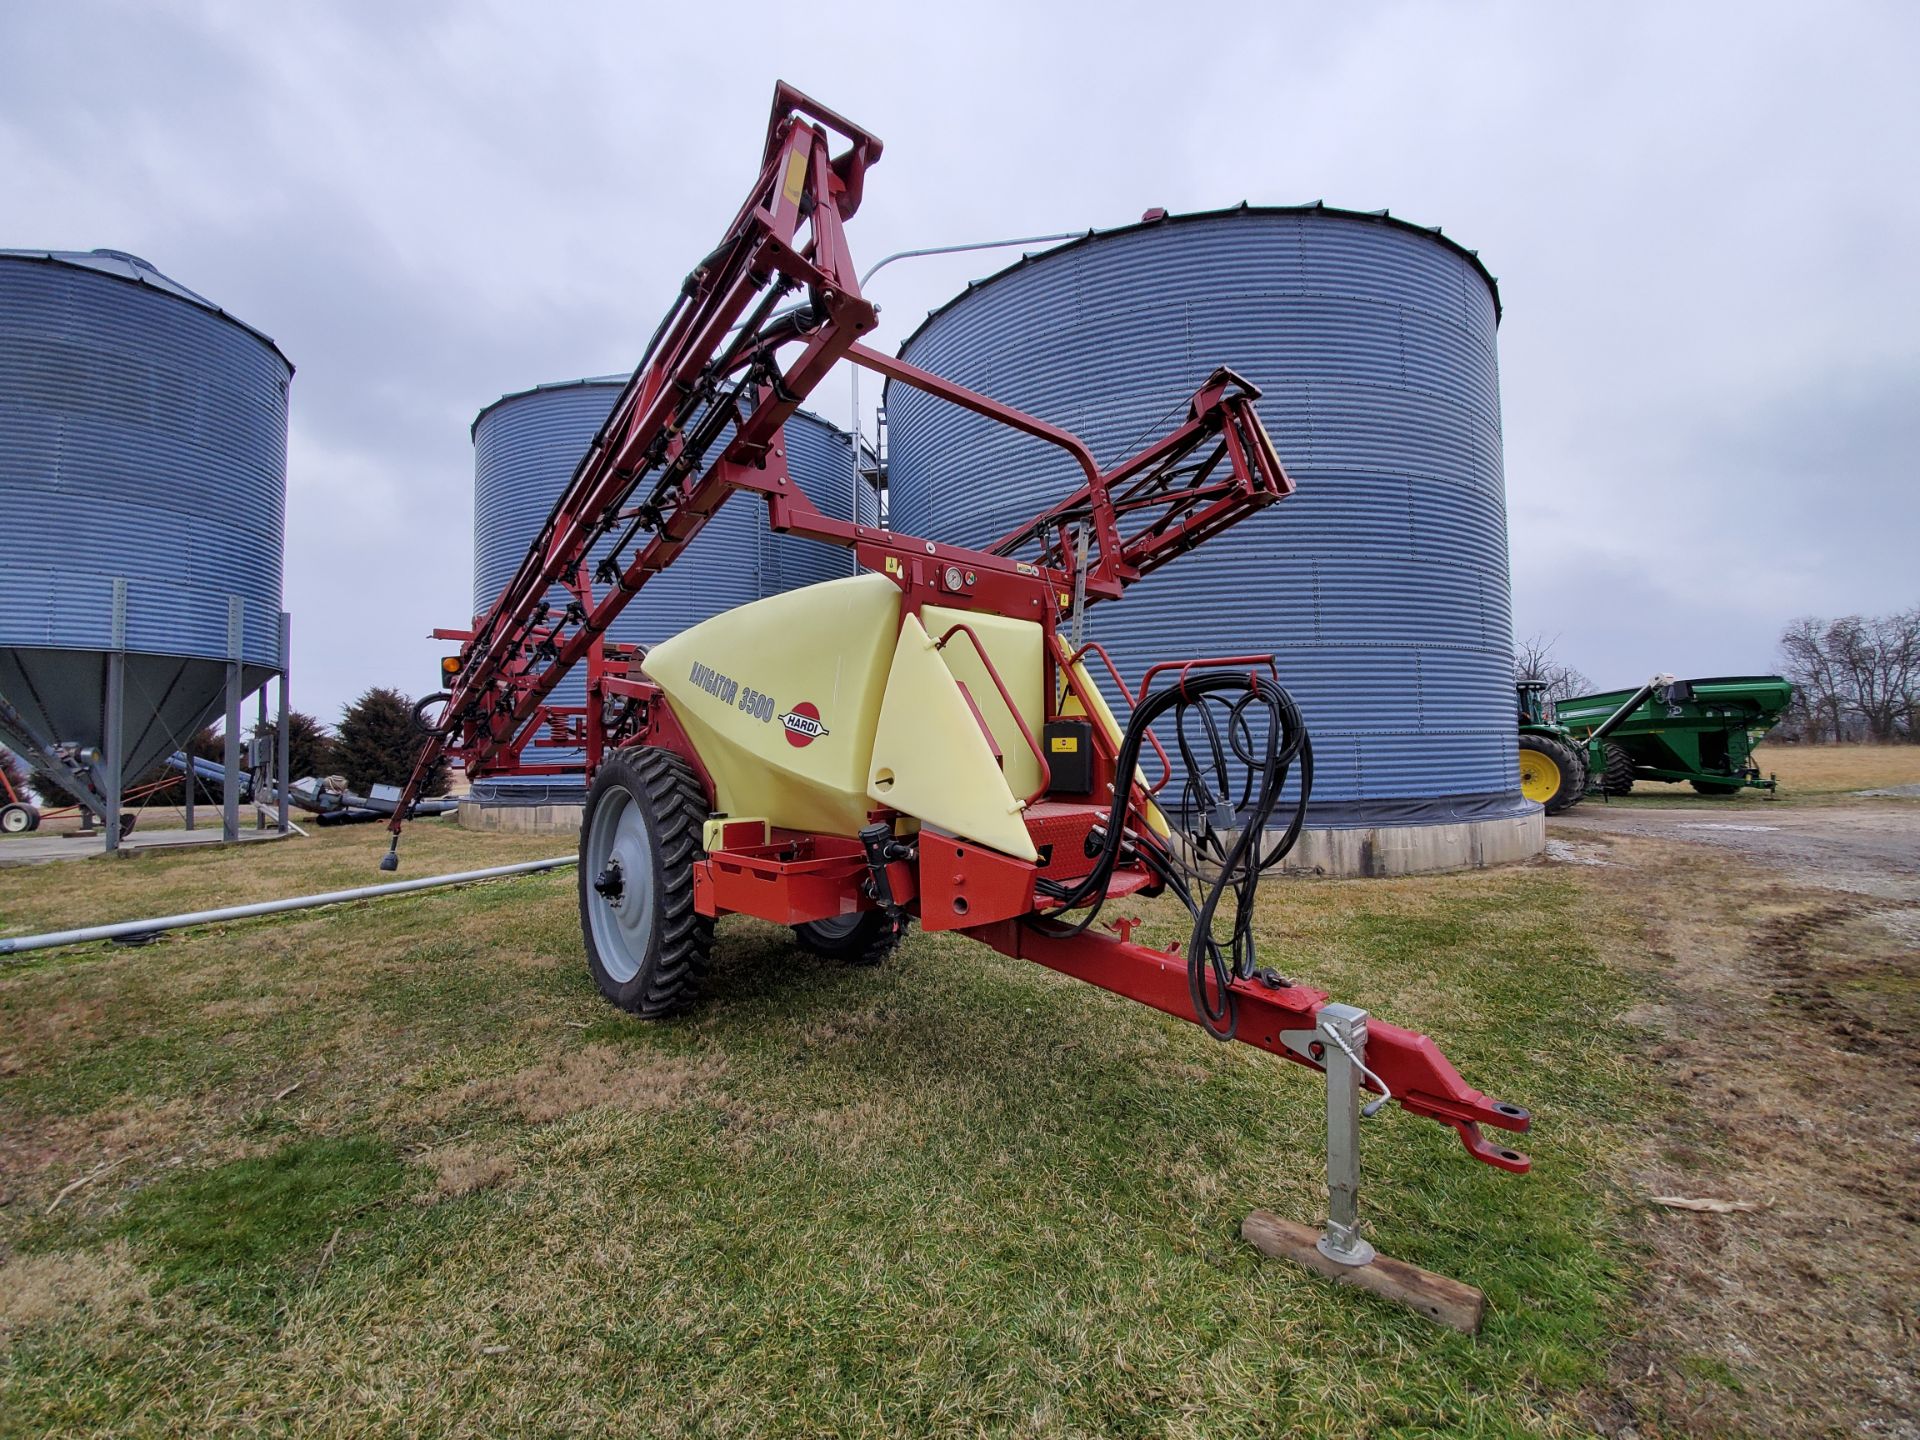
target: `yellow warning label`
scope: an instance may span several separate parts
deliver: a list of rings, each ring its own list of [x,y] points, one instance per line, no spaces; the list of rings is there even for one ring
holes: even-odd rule
[[[1057,753],[1072,753],[1077,752],[1078,746],[1077,736],[1055,736],[1050,739],[1050,751]]]
[[[903,567],[900,558],[890,555],[885,557],[884,566],[885,573],[894,575],[903,574]]]
[[[782,192],[784,200],[790,204],[799,204],[804,188],[807,165],[807,154],[805,148],[796,148],[789,157]]]

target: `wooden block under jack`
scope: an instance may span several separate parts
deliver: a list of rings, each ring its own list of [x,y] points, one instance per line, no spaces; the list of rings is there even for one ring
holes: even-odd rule
[[[1477,1334],[1485,1309],[1485,1296],[1478,1288],[1381,1255],[1364,1265],[1350,1266],[1332,1260],[1317,1248],[1320,1231],[1257,1209],[1243,1221],[1242,1237],[1267,1255],[1294,1261],[1319,1275],[1405,1305],[1433,1321],[1466,1334]]]

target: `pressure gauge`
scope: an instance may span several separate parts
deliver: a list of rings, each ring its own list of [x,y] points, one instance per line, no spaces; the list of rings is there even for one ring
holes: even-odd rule
[[[963,579],[961,569],[956,566],[950,566],[945,570],[944,579],[945,587],[951,591],[957,591],[962,588]]]

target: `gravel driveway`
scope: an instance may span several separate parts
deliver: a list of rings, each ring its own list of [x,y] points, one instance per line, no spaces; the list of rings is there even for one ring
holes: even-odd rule
[[[1884,805],[1742,807],[1736,812],[1713,806],[1652,809],[1626,805],[1605,805],[1591,798],[1551,822],[1551,832],[1570,839],[1584,833],[1626,834],[1710,845],[1738,851],[1759,863],[1784,870],[1805,884],[1887,899],[1920,901],[1920,805],[1895,801]]]

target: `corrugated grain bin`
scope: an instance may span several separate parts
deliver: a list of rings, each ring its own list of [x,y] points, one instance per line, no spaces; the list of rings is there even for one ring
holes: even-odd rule
[[[1178,422],[1185,400],[1217,365],[1231,365],[1265,392],[1258,408],[1299,491],[1090,614],[1090,629],[1133,679],[1160,658],[1272,651],[1312,730],[1317,767],[1312,825],[1360,831],[1441,823],[1461,828],[1478,860],[1485,836],[1470,827],[1538,818],[1518,792],[1511,672],[1511,624],[1496,337],[1500,306],[1494,282],[1475,257],[1439,234],[1392,218],[1313,207],[1217,211],[1099,232],[1020,262],[935,310],[901,348],[906,360],[1080,433],[1109,465]],[[887,387],[892,525],[905,533],[987,544],[1069,489],[1078,477],[1058,452],[899,384]]]
[[[505,396],[482,410],[472,425],[475,469],[474,611],[483,614],[507,584],[621,393],[627,377],[611,376],[548,384]],[[654,644],[720,612],[795,587],[852,573],[851,551],[770,532],[764,507],[737,495],[720,510],[674,565],[649,581],[607,632],[610,641]],[[786,425],[789,469],[808,495],[827,513],[852,517],[857,494],[861,523],[877,523],[878,502],[870,485],[853,481],[849,436],[804,411]],[[571,802],[580,794],[579,782],[495,777],[478,783],[481,799],[537,796]],[[585,704],[584,665],[564,680],[548,699],[555,705]],[[579,751],[528,748],[530,763],[583,764]]]
[[[237,657],[248,690],[279,670],[288,403],[292,367],[271,340],[135,256],[112,250],[71,252],[0,250],[0,506],[12,547],[0,569],[0,695],[42,739],[82,749],[104,745],[107,655],[127,652],[123,775],[130,781],[213,718],[222,705],[226,662]]]

